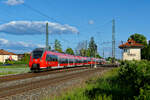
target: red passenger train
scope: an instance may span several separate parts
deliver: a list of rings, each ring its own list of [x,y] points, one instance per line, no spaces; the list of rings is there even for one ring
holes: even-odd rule
[[[73,67],[78,66],[82,66],[94,64],[103,64],[104,61],[101,59],[87,57],[77,56],[66,54],[60,53],[49,51],[43,48],[35,48],[37,49],[33,50],[30,57],[29,66],[32,72],[37,72],[42,69],[47,69],[58,68]]]

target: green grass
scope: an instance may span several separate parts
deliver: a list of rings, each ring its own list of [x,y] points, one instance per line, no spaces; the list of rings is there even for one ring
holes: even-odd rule
[[[0,68],[24,68],[28,67],[28,65],[22,64],[13,64],[15,65],[4,66],[6,65],[1,65]]]
[[[25,73],[29,72],[30,70],[28,66],[24,64],[15,64],[17,65],[3,66],[1,64],[0,69],[0,76],[12,74],[16,74]]]
[[[16,72],[8,71],[6,72],[0,72],[0,75],[4,76],[3,75],[16,74]]]

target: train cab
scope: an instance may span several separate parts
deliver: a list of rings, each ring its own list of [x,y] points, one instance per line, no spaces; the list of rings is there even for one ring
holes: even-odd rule
[[[45,52],[44,48],[38,48],[34,50],[33,50],[30,57],[29,66],[32,72],[32,70],[39,70],[41,67],[42,65],[43,67],[46,66],[42,64],[44,64],[43,56],[44,58],[44,50]]]

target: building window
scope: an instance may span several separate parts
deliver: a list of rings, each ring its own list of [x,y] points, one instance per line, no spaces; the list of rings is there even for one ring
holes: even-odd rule
[[[124,49],[124,52],[127,52],[127,49]]]
[[[128,49],[124,49],[125,54],[126,53],[130,53],[130,50]]]

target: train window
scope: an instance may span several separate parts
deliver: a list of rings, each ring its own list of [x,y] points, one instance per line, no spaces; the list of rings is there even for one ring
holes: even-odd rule
[[[91,59],[86,60],[89,62],[91,62]]]
[[[37,50],[33,51],[32,55],[33,53],[33,58],[36,59],[41,58],[43,53],[43,51],[42,51]]]
[[[64,62],[64,58],[60,58],[59,61],[60,64],[63,64]]]
[[[68,63],[68,59],[64,59],[67,61],[64,62]]]
[[[73,59],[69,59],[69,63],[73,63],[75,61]]]
[[[58,59],[59,58],[55,55],[47,55],[46,58],[47,61],[57,61]]]
[[[78,59],[75,59],[75,63],[78,63]]]
[[[84,60],[84,63],[88,62],[86,61],[88,60]]]
[[[60,64],[68,63],[68,59],[62,58],[60,58],[59,61]]]
[[[57,61],[57,56],[56,55],[52,55],[52,59],[53,61]]]

